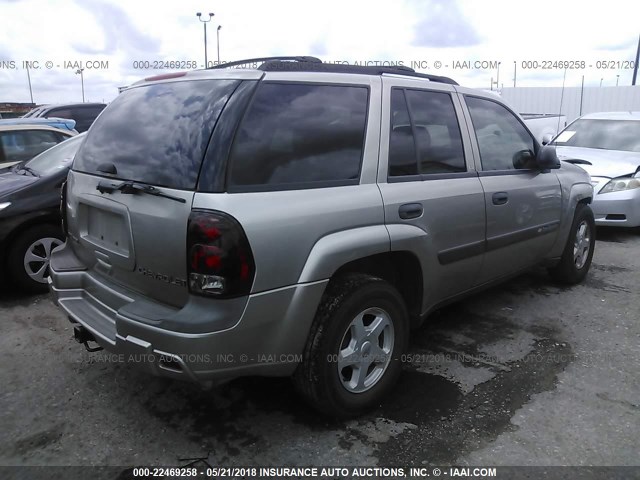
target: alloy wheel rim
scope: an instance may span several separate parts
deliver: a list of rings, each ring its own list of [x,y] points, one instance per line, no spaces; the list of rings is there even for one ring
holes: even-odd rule
[[[63,243],[60,239],[52,237],[46,237],[34,241],[27,249],[24,256],[23,263],[25,271],[30,279],[38,283],[47,283],[47,279],[49,275],[49,270],[50,258],[52,250]]]
[[[574,241],[574,261],[575,267],[579,270],[585,266],[589,253],[591,242],[591,233],[590,228],[587,222],[584,220],[579,224]]]
[[[380,381],[390,362],[395,340],[395,334],[390,315],[385,311],[379,308],[369,308],[356,315],[347,328],[340,344],[337,360],[338,375],[344,388],[351,393],[362,393],[372,388]]]

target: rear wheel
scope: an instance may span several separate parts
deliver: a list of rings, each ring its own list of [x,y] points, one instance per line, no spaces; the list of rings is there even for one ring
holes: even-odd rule
[[[32,292],[46,292],[48,288],[47,280],[49,275],[49,266],[51,251],[65,242],[60,228],[50,224],[44,224],[31,227],[20,234],[13,242],[8,252],[7,264],[11,280],[15,282],[20,288]]]
[[[574,218],[567,243],[560,261],[556,266],[549,270],[550,274],[556,281],[567,284],[576,284],[581,282],[588,272],[591,263],[595,245],[595,224],[593,212],[589,206],[584,204],[578,204],[576,208]]]
[[[338,417],[347,417],[356,415],[377,404],[395,383],[401,371],[401,355],[405,351],[408,338],[408,315],[402,298],[395,288],[382,279],[362,274],[351,274],[332,282],[327,289],[317,313],[304,351],[303,360],[294,375],[294,382],[297,388],[313,407],[326,414]]]

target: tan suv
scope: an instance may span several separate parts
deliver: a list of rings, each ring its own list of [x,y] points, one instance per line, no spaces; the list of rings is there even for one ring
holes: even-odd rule
[[[75,325],[76,338],[125,355],[155,374],[208,384],[247,375],[291,376],[302,395],[321,411],[345,417],[377,404],[398,378],[410,333],[433,309],[543,263],[558,281],[577,283],[587,275],[595,242],[593,216],[588,205],[594,193],[587,173],[579,167],[559,162],[552,148],[541,147],[519,117],[492,95],[458,86],[453,80],[400,68],[331,65],[306,57],[259,60],[256,69],[215,68],[148,78],[121,93],[96,120],[76,156],[68,178],[63,213],[68,234],[66,245],[52,252],[51,287],[54,298]]]

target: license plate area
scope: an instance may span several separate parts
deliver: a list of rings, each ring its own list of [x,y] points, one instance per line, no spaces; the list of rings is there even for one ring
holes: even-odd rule
[[[128,256],[129,252],[128,249],[127,234],[125,226],[125,218],[120,214],[109,212],[88,206],[87,216],[88,222],[85,238],[93,244],[114,253],[123,256]]]
[[[134,245],[131,230],[131,225],[129,211],[126,205],[104,198],[92,196],[87,196],[79,201],[77,214],[80,242],[84,248],[92,252],[96,259],[107,266],[113,266],[128,270],[133,270],[135,264]]]

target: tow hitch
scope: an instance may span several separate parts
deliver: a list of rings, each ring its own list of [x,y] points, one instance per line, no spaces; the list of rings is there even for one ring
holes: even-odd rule
[[[90,347],[88,342],[92,342],[97,343],[92,333],[87,330],[87,329],[80,325],[76,324],[73,328],[74,328],[74,339],[79,343],[83,344],[88,352],[94,352],[99,351],[104,349],[100,346],[94,347]]]

